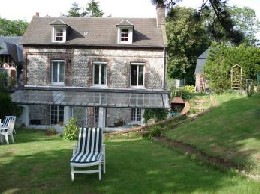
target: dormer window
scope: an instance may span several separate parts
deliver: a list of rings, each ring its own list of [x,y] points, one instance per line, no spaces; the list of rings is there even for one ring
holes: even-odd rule
[[[133,40],[133,31],[134,27],[133,24],[132,24],[127,20],[122,20],[119,24],[115,25],[117,26],[117,43],[120,44],[132,44]]]
[[[52,26],[52,42],[58,42],[62,43],[66,42],[67,36],[67,31],[68,25],[61,20],[56,20],[49,24]]]
[[[124,42],[128,42],[129,38],[128,35],[129,37],[129,30],[127,29],[121,29],[121,35],[120,39],[122,39],[119,41]]]
[[[54,34],[53,38],[54,38],[53,42],[65,42],[66,38],[66,33],[65,29],[58,27],[57,27],[52,30],[54,30]]]

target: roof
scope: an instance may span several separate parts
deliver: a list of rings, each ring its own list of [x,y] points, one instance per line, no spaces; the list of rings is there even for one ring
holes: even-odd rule
[[[156,18],[123,18],[101,17],[33,17],[33,18],[26,31],[23,37],[22,44],[27,45],[45,45],[62,44],[60,43],[55,43],[51,42],[51,37],[52,27],[50,24],[53,22],[61,20],[65,24],[69,25],[69,32],[67,41],[61,45],[97,46],[124,47],[167,47],[163,40],[163,33],[161,28],[157,26]],[[123,25],[127,21],[127,25],[132,24],[134,25],[134,36],[133,43],[125,45],[117,44],[117,24]],[[123,20],[125,22],[121,23]]]
[[[11,54],[8,51],[8,49],[6,43],[6,42],[11,44],[18,45],[20,44],[22,37],[23,36],[0,36],[0,54]]]
[[[169,101],[167,92],[140,92],[134,93],[130,91],[123,91],[109,90],[105,91],[83,90],[53,90],[45,89],[47,90],[27,89],[21,89],[23,90],[18,90],[12,93],[12,101],[19,104],[38,105],[40,104],[45,105],[53,105],[76,106],[92,106],[109,107],[132,108],[138,107],[139,108],[169,108]]]
[[[127,20],[125,19],[124,18],[121,22],[116,25],[117,26],[135,26]]]
[[[22,54],[22,46],[21,44],[22,36],[12,36],[14,37],[8,36],[0,36],[0,55],[11,55],[13,59],[16,63],[21,63],[23,61]]]
[[[204,67],[205,63],[206,65],[206,60],[208,56],[209,52],[209,49],[208,49],[202,53],[197,59],[196,69],[195,70],[195,74],[201,73],[205,72],[203,71]]]

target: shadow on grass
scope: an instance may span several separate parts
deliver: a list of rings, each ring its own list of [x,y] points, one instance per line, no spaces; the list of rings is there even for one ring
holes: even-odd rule
[[[59,140],[51,142],[39,141],[37,145],[32,142],[28,144],[16,144],[0,148],[0,152],[12,152],[4,158],[0,157],[0,178],[1,182],[0,193],[114,193],[179,193],[190,193],[194,192],[203,193],[209,193],[217,191],[227,191],[231,193],[241,193],[256,188],[245,180],[235,177],[231,174],[223,173],[206,166],[201,166],[190,160],[184,155],[180,155],[155,143],[142,139],[137,140],[119,141],[110,141],[106,142],[107,164],[107,170],[106,174],[102,175],[102,181],[98,181],[98,174],[76,174],[75,182],[71,182],[69,161],[72,153],[72,143]],[[244,191],[241,187],[236,188],[239,185],[245,185]]]
[[[183,143],[192,145],[196,149],[205,152],[210,155],[219,157],[226,161],[231,161],[236,163],[238,167],[248,170],[256,174],[260,175],[260,163],[259,165],[260,149],[260,95],[255,95],[255,96],[248,98],[233,99],[218,106],[213,108],[208,112],[199,117],[194,121],[170,131],[166,132],[167,137],[183,142]]]

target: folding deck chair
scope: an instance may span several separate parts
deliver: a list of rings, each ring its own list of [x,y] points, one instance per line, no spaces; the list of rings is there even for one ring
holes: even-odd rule
[[[98,173],[99,175],[99,180],[101,180],[101,175],[102,163],[103,165],[103,173],[105,173],[105,144],[103,144],[103,130],[100,128],[80,128],[79,136],[77,144],[73,151],[73,155],[70,161],[71,169],[71,180],[74,181],[74,174],[77,173]],[[93,166],[98,166],[98,169],[88,169],[88,167],[92,167]]]

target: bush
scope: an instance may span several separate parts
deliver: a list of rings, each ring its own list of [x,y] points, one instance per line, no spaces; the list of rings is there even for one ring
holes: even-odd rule
[[[71,119],[70,117],[70,119],[66,125],[64,129],[64,132],[63,139],[68,140],[76,140],[78,137],[79,131],[79,127],[77,125],[77,119],[72,117]]]
[[[154,120],[158,121],[166,119],[168,112],[166,109],[156,108],[158,109],[145,109],[144,116],[143,114],[144,121],[146,124],[148,120],[151,119],[156,119]]]
[[[4,118],[4,116],[9,115],[14,115],[18,117],[18,115],[19,117],[22,111],[22,108],[18,106],[14,103],[11,100],[10,94],[4,91],[0,91],[0,99],[1,105],[0,114],[0,118]]]
[[[160,137],[162,132],[162,130],[161,126],[156,126],[149,128],[149,138],[156,137]]]
[[[183,87],[181,87],[178,89],[171,92],[172,99],[174,97],[182,97],[183,100],[188,100],[192,98],[193,94],[194,92],[195,94],[195,86],[193,85],[187,85]]]

